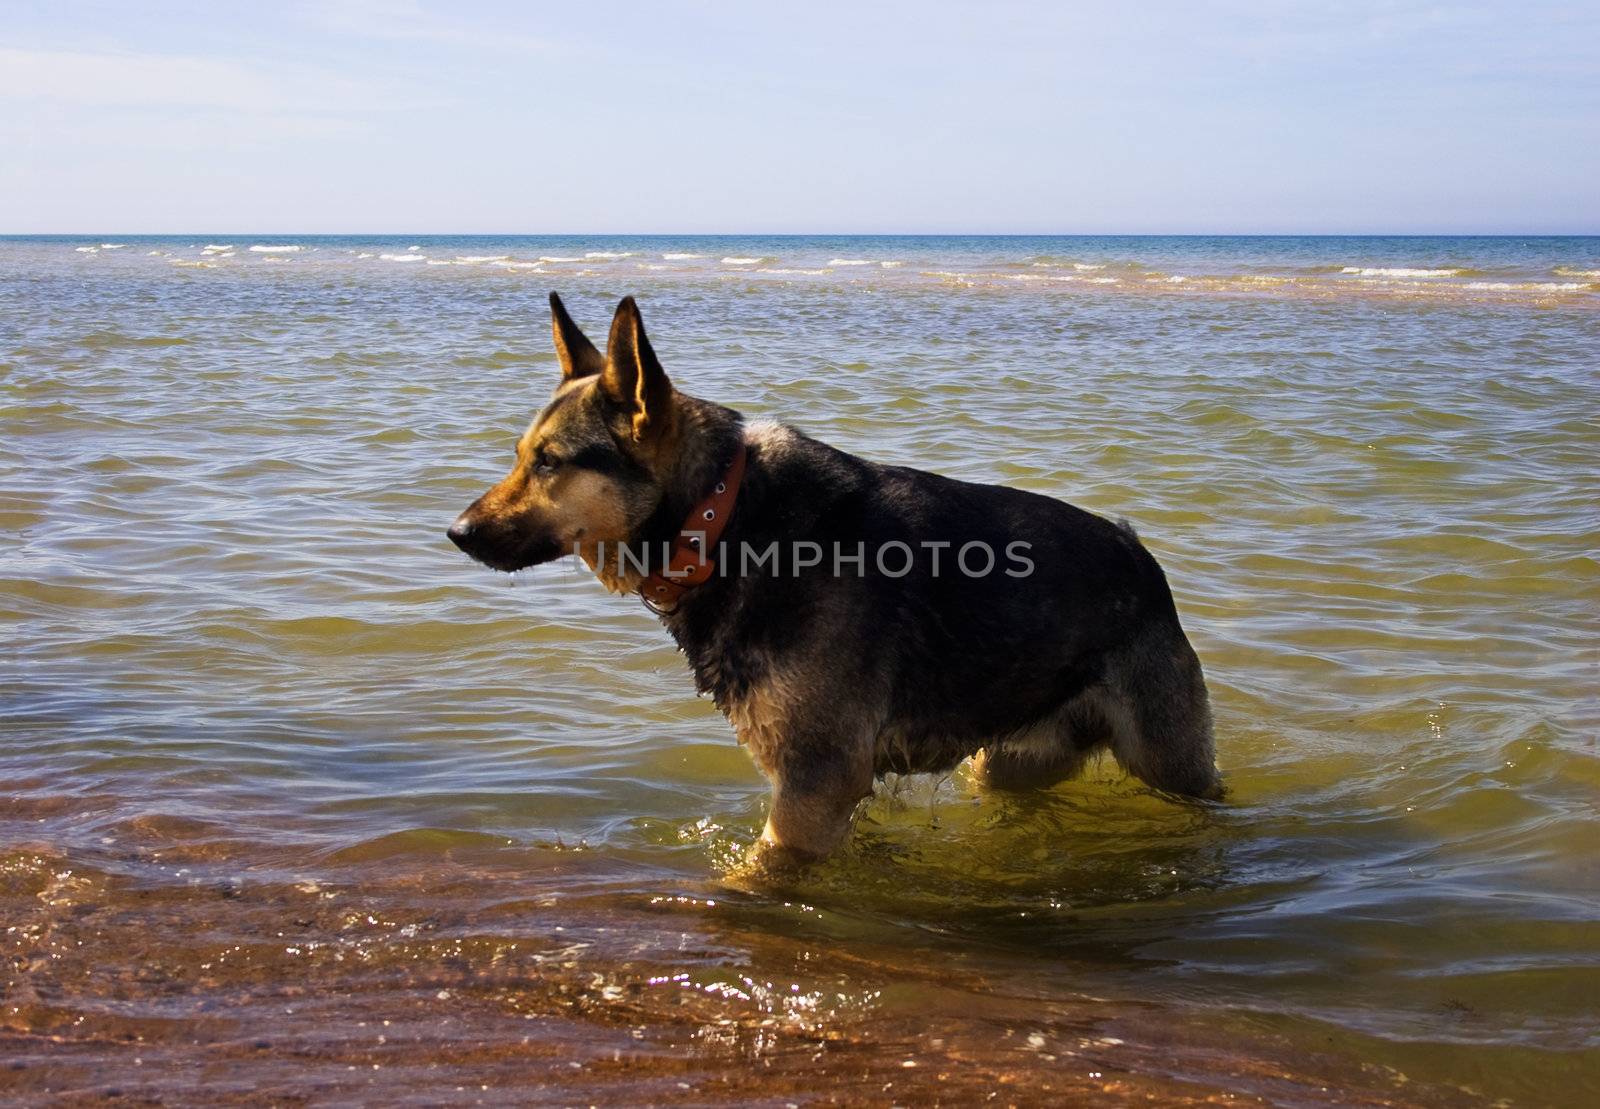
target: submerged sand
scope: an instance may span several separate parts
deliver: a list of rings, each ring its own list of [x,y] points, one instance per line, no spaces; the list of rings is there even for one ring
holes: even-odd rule
[[[1050,1104],[1087,1096],[1108,1104],[1187,1104],[1261,1099],[1282,1104],[1430,1105],[1467,1103],[1460,1091],[1425,1090],[1378,1066],[1361,1073],[1264,1035],[1246,1041],[1166,1005],[1118,1003],[1029,989],[1026,974],[997,974],[991,957],[978,970],[947,950],[829,943],[825,926],[810,934],[776,934],[763,925],[756,897],[730,889],[652,893],[638,875],[577,850],[454,851],[428,861],[412,855],[319,864],[310,878],[302,860],[216,840],[184,846],[180,821],[130,829],[118,850],[69,856],[43,844],[21,844],[0,854],[0,901],[7,929],[0,1039],[0,1098],[65,1103],[119,1099],[166,1104],[289,1103],[361,1100],[399,1104],[540,1102],[558,1104]]]

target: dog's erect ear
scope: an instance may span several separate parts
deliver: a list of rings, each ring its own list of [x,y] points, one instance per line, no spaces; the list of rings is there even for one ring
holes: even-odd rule
[[[604,368],[605,359],[573,321],[557,293],[551,292],[549,298],[552,316],[552,328],[555,348],[561,365],[564,382],[597,374]]]
[[[649,342],[635,301],[630,295],[620,302],[611,327],[605,363],[600,384],[607,398],[631,415],[634,439],[640,441],[665,427],[670,416],[672,387]]]

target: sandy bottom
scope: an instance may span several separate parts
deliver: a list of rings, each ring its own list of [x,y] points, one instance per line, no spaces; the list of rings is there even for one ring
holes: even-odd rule
[[[1032,994],[1020,978],[966,969],[959,957],[886,946],[830,947],[825,934],[775,935],[760,926],[751,897],[652,894],[633,887],[627,869],[575,852],[541,851],[537,867],[466,853],[421,864],[409,857],[322,866],[320,879],[275,880],[271,872],[291,859],[247,858],[247,847],[161,850],[173,882],[107,859],[73,859],[38,844],[0,854],[0,899],[7,924],[4,999],[0,1012],[0,1099],[75,1103],[111,1098],[167,1104],[261,1102],[790,1104],[825,1102],[924,1104],[1049,1104],[1080,1094],[1111,1104],[1257,1101],[1294,1104],[1438,1105],[1462,1103],[1458,1093],[1420,1089],[1375,1066],[1367,1074],[1263,1036],[1248,1044],[1167,1008]]]

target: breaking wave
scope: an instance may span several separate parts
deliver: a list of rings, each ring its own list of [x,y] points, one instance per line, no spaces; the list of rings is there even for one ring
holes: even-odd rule
[[[1367,267],[1346,266],[1341,268],[1340,273],[1362,276],[1381,277],[1430,278],[1461,276],[1477,272],[1458,268]]]

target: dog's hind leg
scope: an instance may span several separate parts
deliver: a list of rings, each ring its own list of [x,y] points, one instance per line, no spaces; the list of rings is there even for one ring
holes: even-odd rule
[[[1207,692],[1198,658],[1180,630],[1164,630],[1146,637],[1127,654],[1111,676],[1113,695],[1123,708],[1124,726],[1116,728],[1111,743],[1114,755],[1127,771],[1158,790],[1189,797],[1218,800],[1224,791],[1214,761],[1212,723]]]

